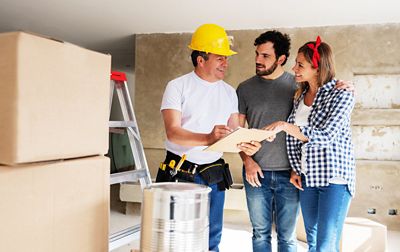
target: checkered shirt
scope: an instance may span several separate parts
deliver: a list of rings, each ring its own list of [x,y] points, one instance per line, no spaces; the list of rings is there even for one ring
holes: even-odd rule
[[[352,93],[334,88],[337,80],[333,80],[320,87],[312,105],[312,109],[308,119],[308,126],[304,126],[300,127],[301,132],[308,138],[308,142],[304,143],[293,137],[288,134],[286,139],[287,145],[288,157],[291,165],[298,175],[301,173],[301,165],[302,145],[305,149],[306,179],[306,186],[311,187],[329,186],[329,178],[339,177],[346,180],[350,192],[353,196],[355,192],[355,160],[351,134],[351,128],[350,123],[351,113],[354,106],[354,97]],[[289,123],[294,124],[296,112],[300,102],[304,96],[307,90],[305,90],[299,99],[294,102],[293,109],[288,119]]]

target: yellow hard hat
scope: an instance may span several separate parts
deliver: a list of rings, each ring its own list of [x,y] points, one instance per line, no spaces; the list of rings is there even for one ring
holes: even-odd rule
[[[230,56],[238,53],[231,50],[230,47],[230,43],[227,35],[225,29],[215,24],[204,24],[197,28],[197,29],[192,36],[191,42],[188,47],[193,50],[220,55],[226,56]]]

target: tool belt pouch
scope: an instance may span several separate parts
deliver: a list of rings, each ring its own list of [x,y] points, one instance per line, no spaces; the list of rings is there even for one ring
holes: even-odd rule
[[[223,167],[224,184],[225,188],[228,189],[232,186],[233,182],[233,181],[229,167],[229,164],[227,163],[225,163]]]
[[[226,164],[222,161],[221,163],[218,163],[207,166],[201,169],[199,173],[203,180],[207,182],[208,186],[209,185],[217,184],[219,191],[224,191],[227,187],[228,189],[230,185],[227,184],[227,180],[224,178],[226,177],[225,172],[225,168]],[[229,168],[228,166],[229,178],[230,176]]]
[[[222,181],[223,179],[222,168],[222,164],[214,164],[202,168],[199,173],[200,175],[207,184],[210,185],[216,184]]]
[[[162,165],[161,165],[157,173],[156,182],[174,182],[175,180],[174,172],[172,168],[170,166],[166,165],[163,170]]]
[[[194,182],[194,177],[195,175],[186,171],[185,171],[181,170],[183,171],[178,171],[175,177],[175,179],[179,182]]]
[[[179,182],[194,182],[194,177],[195,175],[189,172],[184,170],[180,170],[175,173],[175,169],[172,168],[168,165],[161,163],[157,173],[156,182],[174,182],[178,181]]]

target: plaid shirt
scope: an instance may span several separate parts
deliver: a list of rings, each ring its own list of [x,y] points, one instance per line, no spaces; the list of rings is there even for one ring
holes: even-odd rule
[[[319,88],[313,103],[311,112],[308,118],[308,126],[304,126],[300,127],[301,132],[308,138],[308,142],[304,143],[289,135],[286,137],[288,156],[291,165],[298,175],[301,173],[301,163],[302,147],[304,144],[305,153],[306,175],[306,186],[310,187],[329,186],[329,178],[339,177],[346,180],[350,193],[354,196],[355,188],[355,160],[351,134],[350,119],[352,110],[354,106],[354,98],[352,93],[334,88],[336,84],[336,80],[332,80]],[[296,112],[299,104],[307,90],[305,90],[299,99],[294,102],[293,110],[288,118],[289,123],[294,124]]]

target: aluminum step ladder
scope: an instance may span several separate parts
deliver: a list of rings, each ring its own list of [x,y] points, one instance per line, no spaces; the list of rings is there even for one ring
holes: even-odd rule
[[[151,176],[148,167],[144,152],[144,150],[140,136],[139,130],[133,108],[127,84],[127,79],[125,73],[121,72],[112,71],[111,75],[110,104],[110,114],[111,116],[112,99],[113,101],[114,90],[116,90],[124,121],[109,121],[110,132],[114,129],[125,129],[127,133],[135,165],[135,170],[116,173],[110,175],[110,185],[128,182],[135,182],[139,181],[141,186],[142,190],[146,187],[151,186]],[[110,235],[109,238],[109,252],[128,243],[139,238],[140,230],[140,224]]]

